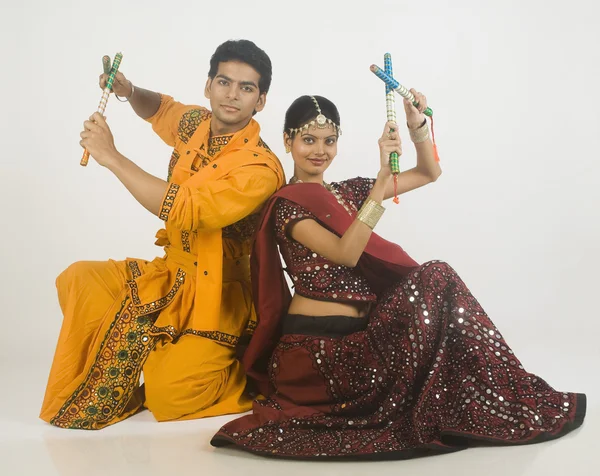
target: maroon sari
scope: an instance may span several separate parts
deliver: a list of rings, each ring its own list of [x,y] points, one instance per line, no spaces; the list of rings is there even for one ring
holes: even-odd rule
[[[324,227],[341,236],[354,220],[329,192],[318,184],[286,186],[273,196],[266,207],[254,246],[252,261],[254,294],[258,317],[258,326],[242,360],[248,374],[267,398],[255,402],[252,414],[234,420],[224,426],[210,441],[215,446],[235,445],[241,449],[260,454],[291,458],[337,458],[398,459],[431,453],[442,453],[463,449],[476,440],[499,444],[526,444],[557,438],[581,425],[585,415],[585,395],[557,392],[542,379],[526,371],[482,308],[453,269],[444,262],[432,261],[420,266],[398,246],[373,234],[358,264],[378,298],[366,329],[338,338],[293,334],[281,335],[281,321],[289,306],[291,298],[284,276],[275,239],[273,211],[277,200],[285,198],[310,211]]]

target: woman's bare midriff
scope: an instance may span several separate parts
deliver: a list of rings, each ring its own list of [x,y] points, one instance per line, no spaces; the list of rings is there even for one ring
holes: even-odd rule
[[[345,316],[357,318],[367,317],[370,305],[368,303],[358,304],[335,302],[321,301],[308,298],[295,294],[288,310],[288,314],[312,316]]]

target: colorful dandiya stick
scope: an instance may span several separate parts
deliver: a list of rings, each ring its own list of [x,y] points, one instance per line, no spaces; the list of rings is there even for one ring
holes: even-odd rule
[[[371,65],[370,70],[385,83],[388,88],[396,92],[409,101],[416,107],[420,105],[414,96],[408,89],[403,86],[389,74],[376,65]],[[431,108],[427,107],[423,112],[423,114],[431,118],[431,128],[433,147],[435,160],[439,162],[439,157],[435,140],[433,113]]]
[[[103,91],[103,92],[97,112],[104,115],[105,110],[110,93],[112,91],[112,87],[122,59],[123,55],[119,51],[115,56],[109,75],[106,86]],[[89,160],[89,151],[85,149],[81,161],[79,165],[86,166]]]
[[[387,121],[396,124],[395,97],[394,91],[386,82],[385,86],[386,94],[386,103]],[[399,157],[396,152],[392,152],[389,158],[389,162],[394,182],[394,203],[399,203],[397,192],[398,179],[398,175],[400,171],[399,164]],[[387,52],[384,56],[384,64],[385,72],[389,77],[393,77],[393,71],[391,54]],[[394,132],[396,130],[390,127],[390,132]]]
[[[396,92],[403,97],[410,101],[417,108],[419,104],[413,94],[390,75],[386,73],[386,71],[375,65],[371,65],[370,70],[378,77],[391,89]],[[432,117],[433,113],[432,109],[428,107],[423,113],[428,117]]]

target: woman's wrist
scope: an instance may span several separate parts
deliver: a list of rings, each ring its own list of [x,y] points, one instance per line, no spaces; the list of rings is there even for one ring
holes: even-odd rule
[[[392,176],[391,170],[389,166],[388,167],[382,168],[379,171],[376,178],[377,181],[380,181],[385,183],[385,181],[389,180]]]
[[[425,119],[420,126],[416,128],[409,128],[409,133],[411,141],[416,144],[424,142],[429,139],[429,128]]]
[[[379,202],[369,197],[364,203],[360,210],[358,211],[356,219],[360,221],[366,225],[372,230],[373,230],[384,213],[385,209]]]
[[[427,120],[423,114],[422,117],[417,119],[410,122],[407,121],[407,125],[410,131],[411,130],[415,130],[425,126],[427,124]]]

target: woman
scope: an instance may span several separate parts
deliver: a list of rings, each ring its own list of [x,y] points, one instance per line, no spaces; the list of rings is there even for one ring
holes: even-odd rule
[[[358,178],[328,185],[322,176],[336,155],[340,120],[335,105],[321,96],[297,98],[287,112],[283,139],[296,167],[291,183],[275,194],[267,205],[254,247],[252,273],[259,323],[242,362],[267,399],[255,402],[253,413],[226,424],[211,441],[214,446],[234,445],[254,453],[292,458],[345,458],[388,459],[461,450],[476,440],[499,444],[535,443],[559,437],[583,424],[586,405],[585,395],[557,392],[539,377],[526,372],[490,319],[454,270],[444,262],[434,261],[419,265],[400,248],[371,232],[384,210],[380,203],[395,195],[388,156],[393,152],[402,153],[400,139],[393,123],[387,123],[379,143],[381,166],[376,180]],[[405,193],[436,180],[440,173],[424,115],[427,98],[413,90],[420,107],[404,102],[409,133],[417,152],[417,167],[399,174],[398,193]],[[292,300],[282,272],[278,244],[296,290]]]

